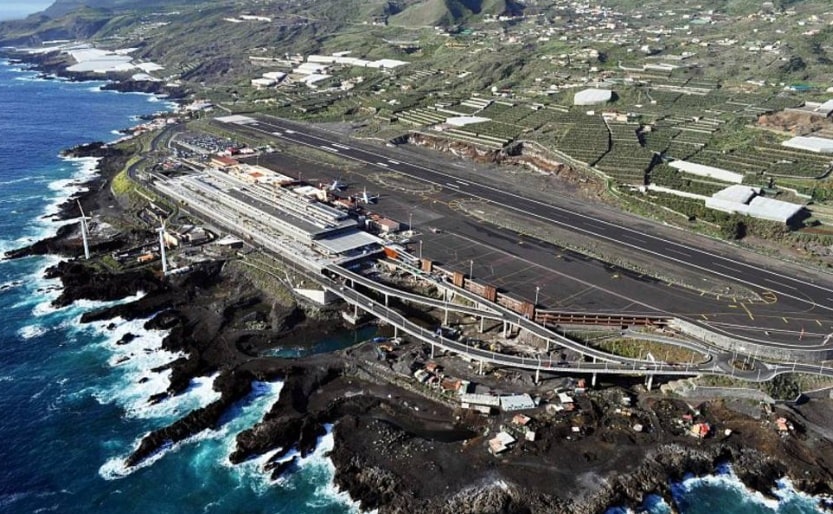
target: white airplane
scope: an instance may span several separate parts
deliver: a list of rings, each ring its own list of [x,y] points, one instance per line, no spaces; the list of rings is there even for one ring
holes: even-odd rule
[[[369,195],[365,187],[359,200],[363,203],[368,204],[376,203],[378,201],[380,194],[373,195]]]
[[[339,180],[335,180],[327,187],[331,191],[340,191],[346,189],[348,186],[348,184]]]

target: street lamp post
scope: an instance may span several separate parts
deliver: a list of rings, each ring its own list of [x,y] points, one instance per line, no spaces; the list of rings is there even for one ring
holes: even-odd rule
[[[419,243],[419,257],[420,261],[422,261],[423,255],[423,240],[420,240]]]
[[[409,215],[409,219],[408,228],[410,235],[413,235],[413,221],[412,223],[413,212],[410,212]]]
[[[469,279],[472,280],[473,280],[473,259],[471,259],[470,262],[470,268]]]
[[[536,290],[535,297],[534,305],[537,306],[539,301],[540,286],[536,286]]]

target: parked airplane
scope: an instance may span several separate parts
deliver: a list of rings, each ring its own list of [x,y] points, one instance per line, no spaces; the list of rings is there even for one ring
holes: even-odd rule
[[[379,194],[373,195],[369,195],[365,187],[359,200],[363,203],[368,204],[376,203],[380,196]]]
[[[333,182],[329,185],[328,189],[331,191],[340,191],[346,189],[348,186],[348,184],[339,180],[333,180]]]

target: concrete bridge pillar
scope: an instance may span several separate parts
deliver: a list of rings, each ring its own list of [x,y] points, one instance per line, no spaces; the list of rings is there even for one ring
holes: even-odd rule
[[[481,375],[481,377],[484,373],[483,366],[484,368],[484,361],[481,360],[479,363],[479,375]]]
[[[485,329],[485,317],[481,316],[480,321],[480,329],[479,331],[481,334],[484,333]]]
[[[388,307],[389,297],[389,296],[386,292],[384,295],[385,302],[384,303],[386,307]]]
[[[540,383],[540,366],[536,369],[535,380],[535,385],[539,385]]]
[[[447,304],[446,304],[444,316],[444,323],[442,323],[446,326],[448,326],[449,320],[449,310]]]
[[[432,342],[431,347],[431,357],[429,358],[434,359],[435,357],[435,346]]]
[[[398,337],[398,326],[394,325],[394,336],[395,338]]]
[[[358,314],[359,316],[358,309],[358,304],[354,304],[354,318],[358,319]]]
[[[592,375],[591,381],[591,385],[592,387],[596,387],[597,377],[597,373],[594,372]]]
[[[652,388],[653,376],[654,375],[648,375],[647,380],[646,386],[648,391],[650,392]]]

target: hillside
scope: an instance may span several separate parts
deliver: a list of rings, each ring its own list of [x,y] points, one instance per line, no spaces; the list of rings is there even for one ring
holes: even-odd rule
[[[400,13],[390,17],[389,21],[391,24],[411,27],[428,27],[440,25],[447,26],[462,23],[474,16],[493,15],[517,15],[523,11],[523,6],[513,0],[423,0],[409,6]]]

